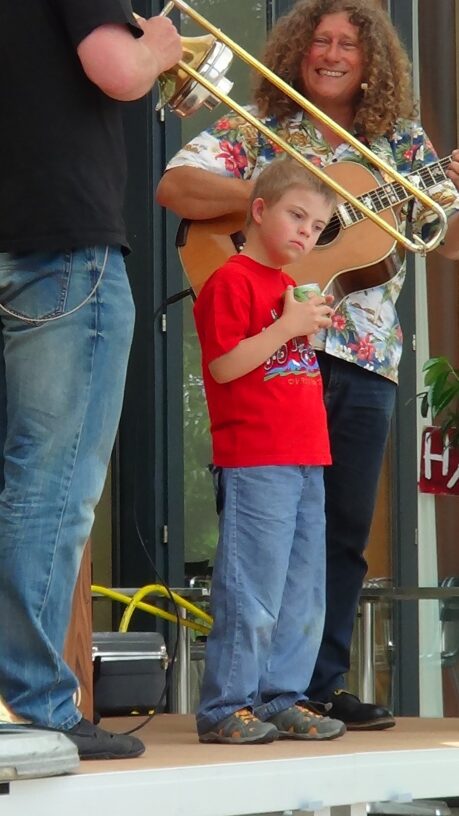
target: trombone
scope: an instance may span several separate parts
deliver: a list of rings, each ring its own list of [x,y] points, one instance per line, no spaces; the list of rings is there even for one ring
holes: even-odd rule
[[[167,15],[175,8],[187,15],[209,32],[207,36],[182,38],[184,57],[176,66],[159,76],[159,101],[156,109],[160,111],[166,104],[180,116],[188,116],[203,105],[212,110],[220,101],[225,104],[288,154],[318,177],[365,217],[371,220],[398,242],[411,251],[423,255],[437,247],[444,237],[447,227],[447,219],[444,210],[420,189],[382,160],[351,134],[300,94],[182,0],[170,0],[160,14]],[[437,231],[427,242],[415,235],[409,239],[384,220],[372,209],[350,193],[318,167],[310,162],[246,109],[230,98],[229,93],[233,84],[224,77],[234,53],[310,114],[332,130],[370,162],[405,190],[408,198],[413,197],[438,215],[439,222]],[[366,200],[371,202],[370,196],[366,196]]]

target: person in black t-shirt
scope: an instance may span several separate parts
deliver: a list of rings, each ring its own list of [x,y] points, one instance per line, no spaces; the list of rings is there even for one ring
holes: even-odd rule
[[[120,415],[135,313],[123,259],[128,247],[122,209],[126,173],[120,102],[138,99],[149,91],[159,74],[176,64],[182,53],[180,37],[168,17],[134,18],[130,0],[2,0],[0,15],[0,181],[0,657],[0,729],[38,727],[66,733],[77,746],[81,758],[135,757],[145,750],[141,741],[131,736],[111,734],[83,719],[76,705],[78,683],[62,656],[80,558],[93,523],[94,509],[100,497]]]

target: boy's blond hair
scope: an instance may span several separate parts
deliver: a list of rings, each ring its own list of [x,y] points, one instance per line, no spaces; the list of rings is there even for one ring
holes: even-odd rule
[[[335,192],[324,182],[290,156],[286,155],[275,159],[264,168],[256,180],[250,199],[247,217],[247,226],[252,222],[252,205],[255,199],[261,198],[269,205],[275,204],[288,191],[293,188],[300,188],[320,194],[333,210],[337,205],[337,197]]]

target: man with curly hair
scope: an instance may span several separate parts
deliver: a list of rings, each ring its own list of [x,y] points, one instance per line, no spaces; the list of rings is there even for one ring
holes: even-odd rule
[[[315,337],[324,384],[333,463],[325,472],[327,528],[327,611],[321,648],[307,696],[329,704],[328,715],[344,721],[349,729],[383,729],[395,725],[391,712],[382,706],[365,703],[342,689],[350,663],[350,644],[358,601],[367,566],[364,556],[372,519],[383,457],[395,400],[398,366],[402,349],[402,336],[395,305],[405,278],[405,263],[395,248],[388,259],[393,265],[389,279],[346,296],[336,310],[331,328]],[[377,0],[300,0],[275,25],[262,58],[263,63],[400,173],[407,174],[437,160],[435,151],[415,113],[408,58],[388,15]],[[272,159],[279,149],[238,116],[228,114],[186,146],[171,161],[156,193],[159,202],[187,219],[205,219],[246,210],[253,183],[264,164]],[[345,160],[375,168],[326,125],[261,77],[256,84],[254,98],[258,117],[310,161],[321,167]],[[441,202],[449,217],[446,238],[438,251],[448,258],[459,258],[459,151],[454,151],[452,162],[430,194]],[[432,213],[415,204],[410,214],[415,232],[422,232],[424,240],[436,224]]]

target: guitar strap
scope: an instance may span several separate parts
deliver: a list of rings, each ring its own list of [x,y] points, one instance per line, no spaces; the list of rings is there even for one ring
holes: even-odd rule
[[[244,233],[240,230],[230,234],[230,238],[234,246],[236,253],[240,253],[244,247],[246,241],[246,237]]]
[[[189,229],[192,222],[188,219],[182,219],[179,224],[177,231],[175,243],[176,247],[180,248],[186,245]],[[239,230],[229,235],[232,242],[236,253],[240,254],[245,244],[246,238],[245,233]]]

